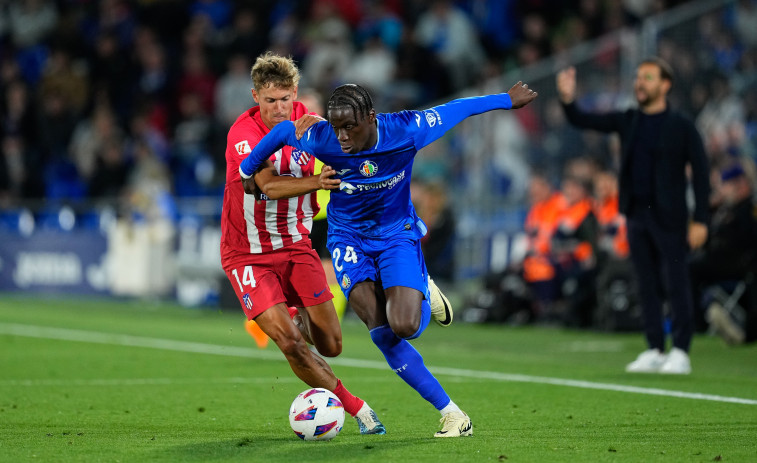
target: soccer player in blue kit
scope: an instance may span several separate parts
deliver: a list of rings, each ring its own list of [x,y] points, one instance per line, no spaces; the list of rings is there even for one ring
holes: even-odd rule
[[[328,208],[329,226],[327,244],[338,280],[353,309],[369,329],[371,338],[385,357],[390,367],[409,385],[442,413],[441,428],[434,437],[455,437],[472,435],[472,421],[450,398],[437,380],[427,369],[420,354],[408,341],[417,338],[426,328],[432,316],[443,326],[451,323],[452,313],[448,303],[428,277],[419,241],[428,229],[418,216],[410,200],[410,183],[414,158],[419,150],[436,140],[467,117],[498,109],[516,109],[524,106],[537,97],[537,93],[518,81],[507,93],[459,99],[422,111],[403,111],[395,113],[376,113],[369,93],[360,85],[346,84],[335,89],[327,104],[327,119],[316,122],[298,139],[294,124],[289,121],[280,122],[257,145],[239,167],[242,178],[250,178],[262,162],[286,144],[311,154],[333,168],[341,182],[338,190],[333,190]]]

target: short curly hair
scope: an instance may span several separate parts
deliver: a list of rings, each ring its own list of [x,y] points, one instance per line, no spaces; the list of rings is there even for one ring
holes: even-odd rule
[[[297,87],[300,79],[300,72],[292,57],[282,57],[270,51],[268,51],[258,57],[251,69],[250,73],[254,88],[258,91],[269,86],[281,88],[292,88]]]
[[[330,121],[330,117],[331,111],[337,108],[350,108],[356,121],[360,121],[367,117],[374,108],[371,96],[367,90],[361,86],[356,84],[345,84],[336,88],[333,92],[327,104],[327,115],[326,119]]]

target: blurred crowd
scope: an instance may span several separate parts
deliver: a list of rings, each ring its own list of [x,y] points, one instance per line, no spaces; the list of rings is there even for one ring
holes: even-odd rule
[[[506,113],[460,124],[462,128],[425,149],[415,166],[414,200],[431,233],[423,241],[429,267],[443,282],[455,280],[455,232],[479,208],[496,217],[504,204],[531,207],[525,228],[528,239],[526,257],[518,269],[509,268],[529,294],[527,317],[536,318],[555,313],[582,327],[596,321],[595,307],[602,305],[603,287],[619,280],[607,277],[608,268],[626,278],[624,224],[613,205],[619,147],[616,139],[574,129],[566,123],[554,91],[554,71],[532,72],[542,63],[574,62],[585,85],[579,105],[600,111],[633,105],[627,78],[629,44],[618,33],[625,30],[638,32],[654,15],[691,2],[668,0],[17,0],[0,2],[0,128],[0,212],[26,200],[42,199],[49,203],[118,202],[120,211],[149,218],[176,218],[176,198],[221,197],[225,176],[224,148],[228,127],[252,103],[249,72],[255,57],[267,50],[294,57],[301,69],[300,93],[322,103],[342,82],[358,82],[371,90],[378,112],[428,107],[466,92],[485,93],[506,91],[501,75],[536,76],[527,82],[540,93],[539,99],[515,115]],[[721,187],[736,164],[751,193],[757,174],[757,0],[735,0],[665,28],[653,29],[655,52],[672,64],[676,75],[670,103],[697,121],[711,163],[714,209],[727,202]],[[576,58],[574,46],[591,42],[597,51],[590,59]],[[475,227],[487,231],[487,219],[476,216]],[[492,286],[509,287],[499,275]],[[501,296],[519,300],[514,289]],[[596,282],[590,292],[582,291],[589,280]],[[553,198],[553,205],[535,206]]]
[[[335,86],[347,81],[358,82],[372,89],[380,112],[417,107],[438,100],[505,70],[526,66],[569,47],[624,26],[634,26],[645,17],[682,2],[641,0],[525,0],[385,0],[196,0],[187,2],[176,0],[18,0],[0,2],[0,79],[2,83],[2,157],[0,161],[0,204],[7,206],[19,199],[37,198],[71,200],[119,197],[147,215],[171,215],[171,198],[222,194],[225,133],[238,114],[251,105],[249,70],[253,59],[266,49],[295,57],[303,72],[302,85],[327,97]],[[722,58],[735,66],[739,59],[723,49]]]
[[[613,330],[640,330],[643,324],[634,275],[630,261],[625,217],[619,213],[617,176],[614,170],[605,168],[588,158],[576,158],[568,163],[558,189],[543,172],[533,172],[529,184],[529,207],[524,226],[523,258],[503,271],[486,276],[484,291],[474,296],[468,305],[485,311],[474,315],[488,321],[514,324],[541,323]],[[757,289],[754,279],[757,272],[757,205],[753,179],[748,171],[752,166],[749,160],[741,159],[722,169],[713,167],[711,203],[712,218],[709,228],[710,235],[705,246],[691,255],[689,266],[697,330],[714,328],[713,319],[730,320],[726,340],[735,344],[757,340]],[[744,285],[734,294],[735,286]]]

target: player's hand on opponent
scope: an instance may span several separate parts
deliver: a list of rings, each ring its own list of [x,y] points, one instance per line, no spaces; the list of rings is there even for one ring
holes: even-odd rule
[[[320,116],[310,114],[306,114],[294,121],[295,129],[295,133],[297,140],[301,139],[304,135],[308,128],[320,121],[325,121],[325,119]]]
[[[328,190],[337,189],[341,183],[341,179],[333,178],[336,172],[331,166],[323,165],[319,178],[319,183],[320,189]]]
[[[520,81],[516,84],[507,92],[510,96],[512,103],[512,109],[517,109],[522,107],[526,105],[535,99],[538,95],[538,93],[528,88],[528,84],[524,84]]]
[[[255,181],[254,176],[246,179],[242,177],[242,182],[245,194],[249,194],[254,195],[257,200],[260,200],[260,195],[261,191]]]

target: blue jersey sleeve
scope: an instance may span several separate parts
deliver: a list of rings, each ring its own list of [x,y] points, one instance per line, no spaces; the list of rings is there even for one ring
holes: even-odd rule
[[[299,140],[296,137],[294,124],[290,121],[283,121],[278,124],[256,144],[252,151],[240,164],[240,172],[248,177],[254,173],[260,165],[274,153],[286,145],[301,149],[312,154],[315,139],[310,137],[310,133],[306,133],[306,136]],[[314,131],[315,125],[309,128],[308,132]],[[325,123],[319,121],[316,125]]]
[[[456,99],[444,104],[421,111],[415,112],[416,126],[413,135],[415,147],[419,150],[440,138],[448,131],[465,119],[471,116],[498,109],[512,109],[512,101],[508,93]]]

